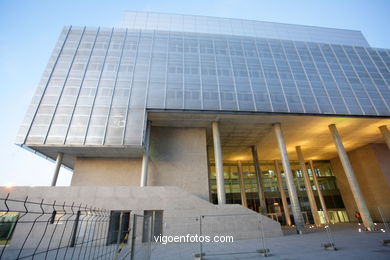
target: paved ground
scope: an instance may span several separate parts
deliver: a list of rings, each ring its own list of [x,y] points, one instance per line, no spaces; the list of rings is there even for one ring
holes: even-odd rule
[[[271,255],[265,259],[284,259],[295,260],[314,259],[318,260],[325,259],[338,259],[347,260],[370,259],[379,260],[383,259],[390,260],[390,246],[384,246],[379,242],[384,239],[390,239],[390,234],[381,232],[358,232],[359,225],[355,224],[331,225],[332,235],[337,251],[326,251],[320,245],[328,242],[327,233],[322,229],[309,229],[302,235],[296,235],[291,231],[285,230],[286,235],[282,237],[268,238],[264,241]],[[232,244],[217,244],[211,243],[202,245],[205,253],[204,259],[260,259],[265,258],[256,253],[252,253],[257,249],[262,249],[262,244],[260,239],[252,239],[238,241]],[[152,259],[164,260],[165,259],[175,259],[179,260],[184,259],[193,259],[192,254],[198,253],[200,249],[199,244],[171,244],[163,245],[154,245],[152,249]],[[219,253],[223,253],[223,255],[215,255]]]

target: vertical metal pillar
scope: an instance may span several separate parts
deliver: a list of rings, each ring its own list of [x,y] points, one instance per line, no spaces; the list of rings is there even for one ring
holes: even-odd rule
[[[51,186],[56,186],[56,185],[58,178],[59,173],[63,158],[63,153],[58,153],[57,155],[55,167],[53,176],[51,184]]]
[[[386,143],[389,149],[390,149],[390,133],[386,125],[381,126],[379,127],[380,131],[381,132]]]
[[[72,230],[71,237],[70,247],[75,247],[77,238],[78,229],[79,221],[81,213],[81,212],[82,211],[78,210],[75,218]]]
[[[295,146],[300,166],[304,179],[305,187],[309,202],[312,215],[314,220],[314,224],[319,227],[321,224],[318,212],[318,210],[311,183],[306,167],[304,157],[300,146]]]
[[[218,200],[218,204],[226,204],[226,199],[224,183],[223,161],[222,157],[222,153],[220,137],[219,128],[218,122],[212,122],[212,130],[213,136],[214,150],[215,162],[216,174],[217,194]]]
[[[140,183],[140,187],[144,187],[147,186],[148,170],[149,154],[150,144],[149,146],[150,140],[150,123],[148,120],[145,135],[145,141],[144,146],[145,144],[145,150],[142,158],[141,175]]]
[[[287,151],[280,123],[274,123],[273,127],[277,140],[280,153],[281,154],[282,162],[286,178],[286,180],[290,201],[296,229],[299,234],[301,234],[304,227],[304,224],[299,202],[293,177],[290,164],[288,157]]]
[[[252,155],[254,164],[258,187],[258,192],[259,198],[260,208],[259,212],[264,215],[268,214],[267,213],[267,209],[265,200],[265,196],[263,191],[261,177],[261,172],[258,157],[257,148],[254,144],[254,146],[251,146]]]
[[[290,215],[290,211],[289,211],[287,199],[285,191],[283,184],[282,176],[280,171],[278,159],[274,161],[275,166],[275,170],[277,177],[278,185],[281,196],[282,204],[285,217],[287,226],[291,226],[292,225]]]
[[[318,180],[312,160],[309,161],[310,166],[313,176],[314,182],[316,186],[320,202],[323,213],[325,217],[326,223],[330,223],[329,215],[328,214],[326,205],[320,186]]]
[[[239,176],[239,180],[240,186],[241,196],[242,206],[247,207],[247,201],[245,185],[241,161],[238,161],[237,163]]]
[[[365,200],[361,191],[357,180],[350,162],[335,124],[328,125],[330,131],[341,161],[342,165],[350,186],[353,195],[359,211],[361,215],[364,226],[369,230],[374,230],[374,224],[366,204]]]

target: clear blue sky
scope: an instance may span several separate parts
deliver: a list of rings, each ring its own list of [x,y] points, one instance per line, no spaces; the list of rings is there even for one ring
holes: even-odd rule
[[[120,25],[124,10],[148,11],[218,16],[299,24],[361,30],[373,47],[390,48],[390,1],[382,0],[325,0],[321,1],[305,0],[199,0],[193,1],[185,0],[169,1],[129,0],[125,1],[107,0],[74,0],[50,1],[32,0],[28,1],[10,0],[0,0],[0,86],[1,90],[0,103],[0,185],[28,185],[41,186],[50,184],[54,164],[13,144],[20,124],[61,30],[64,25],[97,26],[111,27]],[[62,169],[59,178],[59,185],[69,185],[72,173]]]

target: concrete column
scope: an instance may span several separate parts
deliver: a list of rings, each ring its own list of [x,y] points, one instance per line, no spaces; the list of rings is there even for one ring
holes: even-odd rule
[[[147,186],[148,170],[149,155],[150,143],[150,122],[147,122],[147,125],[145,135],[145,141],[144,146],[145,144],[145,150],[142,158],[141,175],[140,183],[140,187],[144,187]]]
[[[247,201],[245,185],[241,161],[238,161],[237,163],[238,167],[239,179],[241,195],[242,206],[247,207]]]
[[[207,145],[206,149],[207,163],[208,179],[208,186],[209,202],[212,203],[213,203],[212,198],[211,185],[210,181],[211,173],[210,161],[209,152],[209,148]]]
[[[54,172],[51,184],[51,186],[56,186],[57,181],[59,173],[63,158],[63,153],[58,153],[57,156],[55,166]]]
[[[359,211],[361,215],[364,226],[369,230],[374,230],[374,225],[368,209],[365,200],[361,191],[357,180],[343,144],[335,124],[328,125],[329,128],[341,161],[342,165],[350,186],[353,195]]]
[[[282,204],[285,217],[287,225],[290,226],[292,225],[290,215],[290,211],[289,211],[287,199],[285,191],[283,184],[282,176],[280,171],[278,159],[274,161],[275,167],[275,171],[277,176],[278,186],[281,196]]]
[[[218,204],[226,204],[226,199],[224,183],[223,161],[222,156],[221,142],[220,139],[219,126],[218,122],[212,122],[212,131],[213,135],[214,151],[215,160],[216,176],[217,192]]]
[[[328,214],[326,205],[320,186],[318,180],[312,160],[309,161],[310,166],[313,176],[314,182],[316,186],[319,198],[323,213],[325,217],[326,223],[330,223],[329,215]]]
[[[291,206],[292,211],[297,232],[301,234],[303,229],[304,225],[302,214],[299,203],[295,185],[288,156],[283,134],[280,123],[276,123],[272,125],[276,136],[284,170],[286,176],[286,180]]]
[[[388,129],[386,125],[381,126],[379,127],[380,131],[381,132],[386,143],[389,149],[390,149],[390,131],[389,133]]]
[[[311,210],[312,216],[313,214],[314,223],[316,226],[320,226],[321,224],[318,212],[318,210],[312,187],[308,173],[306,167],[302,151],[300,146],[296,146],[296,150],[300,166],[304,179],[306,191],[308,198]]]
[[[260,208],[259,212],[264,215],[268,214],[267,213],[267,210],[264,193],[262,188],[261,173],[258,157],[257,148],[256,146],[252,146],[251,148],[252,154],[255,169],[256,179],[257,177],[258,190],[259,198]]]

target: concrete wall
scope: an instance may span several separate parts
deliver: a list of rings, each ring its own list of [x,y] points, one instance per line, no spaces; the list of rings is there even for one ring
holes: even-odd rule
[[[374,221],[381,221],[377,206],[381,207],[383,212],[388,219],[390,219],[390,151],[385,144],[369,144],[349,152],[348,151],[348,156],[352,165],[360,187]],[[336,177],[336,181],[344,202],[346,209],[351,221],[356,221],[354,214],[357,210],[357,207],[339,158],[338,157],[331,160],[333,170]]]
[[[126,159],[104,158],[76,158],[75,165],[71,182],[71,186],[139,186],[140,181],[141,163],[141,159]]]
[[[208,187],[207,145],[206,142],[206,130],[202,128],[178,128],[158,127],[152,129],[150,158],[151,156],[149,183],[153,186],[177,186],[187,191],[198,195],[207,200],[209,196]]]
[[[256,238],[260,237],[259,226],[259,221],[261,221],[265,237],[282,236],[282,231],[279,223],[239,205],[215,205],[176,187],[125,187],[121,186],[109,187],[90,187],[72,186],[70,187],[15,187],[11,189],[0,186],[0,198],[5,198],[10,192],[10,199],[18,199],[22,201],[28,196],[29,201],[40,202],[43,198],[45,203],[51,204],[56,201],[56,210],[62,210],[62,205],[65,200],[68,206],[74,202],[75,208],[74,212],[77,212],[77,205],[87,205],[95,208],[109,210],[125,210],[135,214],[143,215],[145,210],[163,210],[163,235],[174,235],[199,234],[200,226],[199,218],[202,214],[202,235],[229,235],[234,237],[234,241],[249,238]],[[24,220],[29,217],[31,221],[38,217],[41,221],[36,224],[30,235],[27,234],[31,228],[31,223],[18,223],[14,232],[10,245],[11,252],[17,252],[26,237],[29,236],[27,248],[30,252],[42,237],[42,233],[46,234],[39,247],[45,249],[50,238],[56,241],[50,245],[55,248],[59,243],[63,231],[66,235],[63,243],[67,244],[72,230],[73,222],[68,225],[58,225],[59,231],[53,232],[56,225],[46,225],[47,221],[54,209],[50,206],[45,207],[44,219],[40,215],[39,202],[34,209],[28,204],[29,211],[33,212],[24,216]],[[24,211],[23,202],[17,204],[8,203],[11,211],[16,209]],[[101,242],[102,246],[106,242],[107,227],[100,232],[102,236]],[[6,210],[4,203],[0,203],[0,211]],[[84,226],[94,222],[90,219],[84,221]],[[75,215],[67,208],[67,214]],[[86,236],[81,233],[80,237]],[[44,231],[48,227],[48,232]]]
[[[151,131],[150,148],[150,155],[148,181],[148,185],[153,186],[176,186],[195,194],[207,200],[209,196],[208,187],[207,157],[206,144],[206,131],[202,128],[181,128],[159,127],[152,127]],[[139,186],[140,180],[141,162],[141,158],[127,159],[103,158],[77,158],[71,184],[73,186]]]

